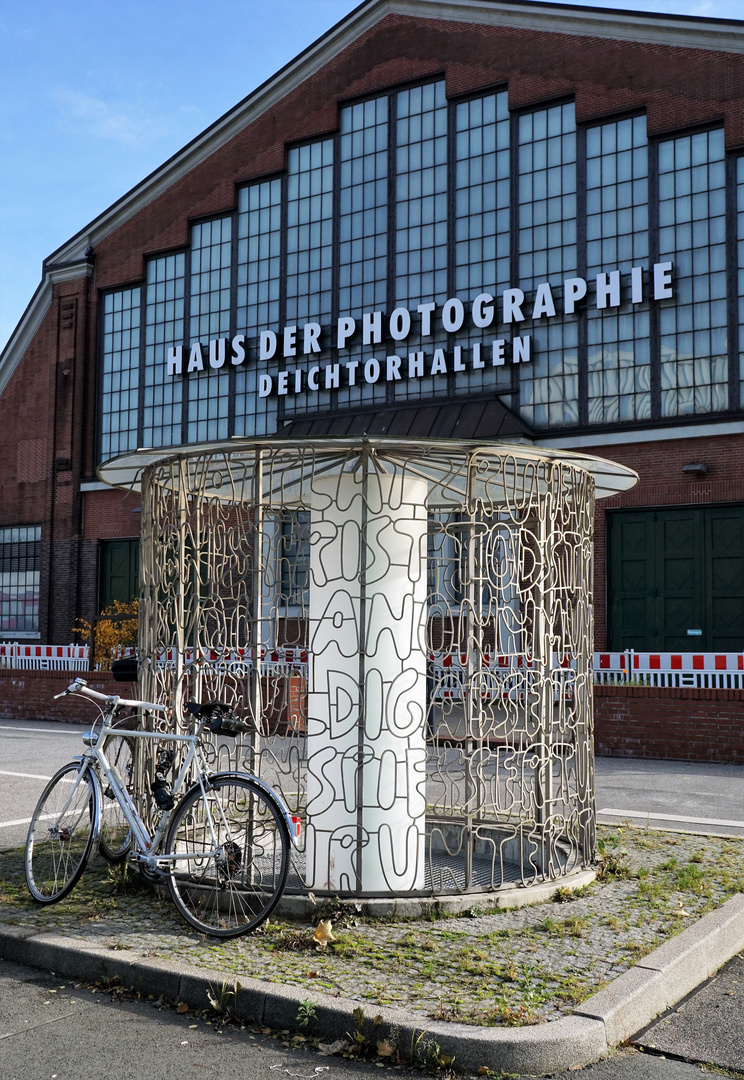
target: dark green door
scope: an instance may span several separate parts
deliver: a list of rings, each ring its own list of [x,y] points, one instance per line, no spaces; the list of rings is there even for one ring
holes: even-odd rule
[[[652,649],[662,651],[687,651],[708,648],[705,621],[705,585],[702,511],[693,509],[657,513],[655,525],[655,571],[656,599]],[[690,630],[699,630],[700,634],[689,634]]]
[[[639,651],[648,651],[655,647],[652,637],[655,604],[654,525],[653,516],[646,513],[616,513],[607,515],[608,543],[611,555],[610,572],[610,622],[609,649],[617,651],[633,648]]]
[[[744,647],[744,506],[608,513],[610,649],[619,651],[630,647],[640,651],[738,651]]]
[[[744,578],[744,508],[718,508],[708,511],[706,542],[710,555],[709,603],[711,627],[711,650],[723,652],[740,651],[744,646],[744,589],[742,585]]]
[[[115,600],[126,604],[137,598],[139,593],[139,539],[102,541],[101,584],[101,610],[106,610]]]

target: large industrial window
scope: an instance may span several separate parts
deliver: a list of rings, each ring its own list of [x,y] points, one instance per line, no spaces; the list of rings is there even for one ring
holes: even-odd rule
[[[587,279],[616,270],[628,276],[633,266],[648,266],[649,246],[648,215],[648,155],[645,117],[640,116],[589,128],[586,135]],[[647,300],[643,306],[626,306],[624,310],[587,308],[588,368],[588,422],[594,424],[651,418],[650,345],[649,309]]]
[[[344,108],[340,112],[339,159],[339,313],[387,310],[388,176],[388,98],[382,97]],[[337,404],[338,408],[348,408],[360,402],[385,401],[387,388],[383,381],[367,386],[359,376],[355,386],[345,386],[338,391]],[[343,364],[356,362],[361,366],[370,349],[358,341],[343,353]]]
[[[183,380],[167,375],[164,360],[167,350],[182,344],[184,337],[185,254],[180,253],[153,259],[148,262],[145,309],[143,445],[157,447],[181,443]]]
[[[262,329],[279,324],[281,285],[281,179],[272,179],[241,189],[239,193],[237,228],[237,325],[247,338],[248,361],[235,368],[235,435],[264,435],[273,432],[276,421],[276,399],[262,400],[257,399],[258,373],[267,369],[267,361],[259,361],[256,339]]]
[[[510,120],[506,91],[457,104],[455,111],[455,148],[454,296],[473,297],[484,291],[495,297],[510,285]],[[511,366],[503,365],[495,368],[490,364],[479,370],[473,370],[468,383],[471,392],[494,390],[510,391],[512,382]],[[468,348],[482,341],[483,335],[473,328],[469,337],[462,336]]]
[[[661,259],[673,261],[675,268],[675,296],[662,307],[660,314],[661,350],[661,414],[665,417],[725,410],[728,405],[726,229],[724,132],[720,129],[661,142],[659,149],[659,251]]]
[[[394,200],[395,226],[395,304],[408,308],[415,313],[418,304],[435,301],[440,304],[447,299],[448,213],[448,115],[444,81],[434,83],[399,92],[396,96],[396,178]],[[402,380],[394,385],[396,398],[413,398],[441,396],[448,394],[447,380],[427,375],[413,380]],[[438,338],[426,337],[425,346],[430,356],[433,348],[446,346],[446,335],[441,331]],[[424,347],[414,333],[405,342],[406,353]]]
[[[305,322],[314,322],[327,327],[331,319],[333,307],[334,157],[334,140],[328,139],[289,150],[287,160],[286,295],[285,324],[301,327]],[[319,390],[297,397],[298,412],[327,410],[331,403],[331,394],[321,383]],[[302,333],[299,333],[295,357],[288,358],[287,367],[307,367]]]
[[[510,113],[507,87],[449,101],[442,78],[340,106],[337,133],[287,148],[287,174],[241,185],[235,210],[192,226],[189,251],[150,257],[143,286],[118,289],[103,296],[100,358],[102,459],[143,446],[159,446],[241,435],[272,435],[288,418],[319,417],[400,402],[500,397],[539,432],[649,424],[692,414],[703,416],[744,408],[744,163],[731,161],[728,190],[722,129],[648,141],[644,115],[576,127],[573,102]],[[468,306],[482,291],[495,296],[494,317],[488,326],[475,327]],[[462,300],[466,312],[461,329],[443,330],[441,306],[448,297]],[[653,263],[672,263],[672,296],[654,300]],[[524,292],[521,314],[504,323],[503,293],[510,288]],[[574,277],[588,284],[573,313],[565,311],[565,281]],[[410,332],[394,335],[387,319],[398,306],[412,315]],[[258,336],[263,329],[278,336],[270,359],[259,359]],[[347,315],[357,322],[354,335],[338,348],[337,320]],[[183,375],[167,372],[167,353],[183,347]],[[303,338],[306,321],[321,325],[319,352]],[[283,327],[297,326],[294,355],[284,356]],[[430,333],[422,334],[418,306],[434,304]],[[245,335],[245,359],[230,349],[234,336]],[[607,305],[597,304],[601,281]],[[503,339],[501,355],[490,344]],[[402,364],[385,365],[393,353]]]
[[[206,349],[207,343],[229,337],[231,317],[231,253],[232,217],[225,217],[197,225],[192,230],[191,255],[190,314],[190,343],[202,343]],[[213,358],[216,363],[223,361],[221,367],[214,367],[208,351],[201,359],[205,370],[188,382],[188,442],[227,438],[228,432],[230,362],[226,356]]]
[[[576,137],[573,103],[521,115],[518,122],[518,181],[519,287],[530,295],[542,283],[558,283],[577,274]],[[538,320],[531,326],[533,359],[519,374],[521,415],[536,428],[571,426],[579,422],[578,377],[578,321],[576,315],[566,315],[559,319]]]
[[[102,411],[101,456],[103,460],[137,447],[140,326],[140,288],[130,288],[107,294],[103,301],[102,380]]]
[[[39,626],[40,541],[41,537],[41,527],[13,527],[0,529],[0,634],[21,638],[38,636]]]

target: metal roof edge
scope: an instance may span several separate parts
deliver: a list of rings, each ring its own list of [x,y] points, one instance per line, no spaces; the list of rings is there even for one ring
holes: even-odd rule
[[[736,53],[744,53],[744,21],[739,20],[645,12],[599,7],[583,7],[544,0],[392,0],[391,7],[396,13],[423,18],[474,22],[546,32],[606,38],[679,47]]]
[[[700,424],[679,424],[672,426],[639,428],[572,435],[567,433],[542,434],[536,438],[535,445],[541,448],[559,450],[593,448],[615,445],[626,445],[631,442],[635,445],[646,443],[744,434],[744,419]]]

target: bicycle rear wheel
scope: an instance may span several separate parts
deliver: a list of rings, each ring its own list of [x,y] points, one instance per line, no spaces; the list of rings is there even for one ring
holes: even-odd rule
[[[125,860],[132,844],[131,830],[123,811],[112,790],[108,785],[104,775],[100,778],[103,787],[101,809],[101,826],[99,849],[103,857],[111,863],[119,863]],[[126,736],[111,735],[106,751],[106,756],[109,763],[115,767],[124,785],[129,788],[131,783],[133,762],[134,739]]]
[[[31,819],[25,850],[25,874],[28,887],[35,900],[44,904],[57,902],[69,893],[81,877],[89,858],[95,837],[95,825],[98,815],[98,787],[89,772],[82,776],[80,763],[72,762],[61,768],[49,782],[43,792]]]
[[[289,870],[290,841],[285,820],[275,801],[248,777],[229,776],[213,779],[204,796],[199,788],[187,794],[176,809],[166,840],[167,854],[188,854],[192,858],[172,863],[168,881],[172,899],[185,919],[203,933],[222,938],[234,937],[251,931],[265,921],[282,895]],[[217,849],[218,855],[206,854]]]

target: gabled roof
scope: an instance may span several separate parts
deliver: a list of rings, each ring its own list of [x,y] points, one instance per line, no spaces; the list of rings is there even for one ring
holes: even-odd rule
[[[479,24],[736,53],[744,53],[744,21],[654,14],[526,0],[365,0],[359,6],[223,116],[71,238],[44,261],[42,280],[0,357],[0,394],[6,385],[51,304],[52,281],[89,274],[91,266],[84,253],[89,246],[94,247],[312,75],[381,20],[390,15]]]

